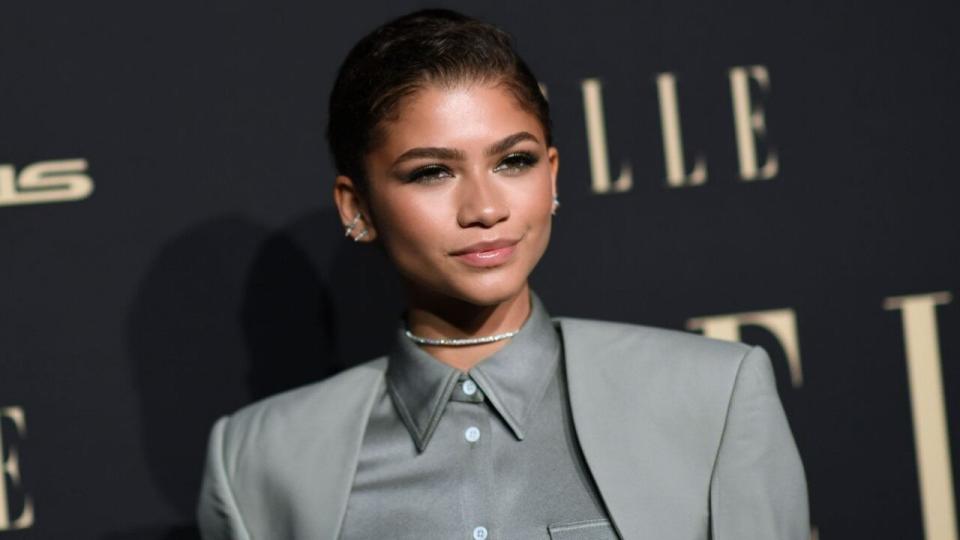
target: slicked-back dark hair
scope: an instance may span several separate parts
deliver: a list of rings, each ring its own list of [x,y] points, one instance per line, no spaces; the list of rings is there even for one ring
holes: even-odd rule
[[[501,84],[515,96],[520,106],[536,116],[542,125],[548,146],[552,144],[549,107],[532,72],[514,49],[510,35],[494,26],[450,10],[428,9],[402,16],[377,28],[358,42],[348,54],[340,69],[330,97],[327,136],[337,173],[352,178],[361,190],[365,190],[367,181],[363,158],[380,144],[382,135],[381,122],[397,117],[397,107],[401,100],[427,85],[453,86],[464,83],[480,83]]]

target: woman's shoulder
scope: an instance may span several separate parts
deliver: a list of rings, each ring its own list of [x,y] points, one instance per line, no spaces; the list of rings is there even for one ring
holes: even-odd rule
[[[360,411],[369,407],[381,386],[387,363],[386,357],[380,357],[348,369],[326,379],[268,397],[243,407],[227,417],[224,436],[228,439],[261,440],[268,441],[280,436],[286,436],[306,428],[310,430],[322,430],[326,426],[333,426],[351,411]]]
[[[233,510],[236,521],[240,513],[245,514],[254,537],[291,537],[291,523],[265,518],[274,515],[286,516],[294,509],[307,509],[311,520],[321,524],[316,530],[329,528],[333,514],[324,510],[334,508],[338,495],[349,489],[354,458],[360,446],[369,409],[382,390],[386,359],[382,357],[347,370],[325,380],[260,400],[218,420],[211,431],[208,447],[206,470],[201,492],[200,519],[208,527],[218,528],[225,512]]]
[[[563,341],[567,367],[572,379],[585,388],[601,387],[622,384],[627,385],[629,392],[642,391],[650,395],[669,394],[682,391],[690,395],[698,395],[706,408],[713,408],[725,403],[745,365],[751,366],[747,371],[759,370],[773,375],[769,360],[763,349],[736,342],[714,339],[687,332],[633,324],[581,319],[558,319]]]
[[[669,425],[670,437],[678,436],[683,440],[704,440],[697,448],[715,448],[735,392],[747,396],[776,395],[775,383],[769,359],[763,349],[739,343],[708,338],[698,334],[640,325],[578,319],[560,319],[559,325],[564,343],[569,386],[575,414],[579,406],[582,417],[605,414],[612,425],[646,425],[646,433]],[[645,411],[641,419],[636,418],[636,411]],[[709,455],[703,455],[704,463],[709,462]]]
[[[594,357],[599,353],[605,352],[616,357],[629,358],[633,361],[668,362],[673,365],[690,363],[737,364],[749,353],[751,347],[742,343],[715,339],[684,331],[628,323],[576,318],[557,318],[565,344],[576,351],[594,351]]]

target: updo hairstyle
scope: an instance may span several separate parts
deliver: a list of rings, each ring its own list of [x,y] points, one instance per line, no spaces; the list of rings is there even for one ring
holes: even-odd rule
[[[405,15],[381,26],[359,41],[348,54],[340,69],[330,97],[327,137],[337,173],[351,178],[362,193],[368,188],[364,165],[365,156],[382,142],[384,122],[399,117],[398,107],[404,98],[431,84],[447,88],[466,83],[501,84],[515,96],[520,106],[538,118],[542,126],[548,146],[552,145],[549,106],[540,89],[536,78],[514,49],[510,36],[499,28],[450,10],[428,9]]]

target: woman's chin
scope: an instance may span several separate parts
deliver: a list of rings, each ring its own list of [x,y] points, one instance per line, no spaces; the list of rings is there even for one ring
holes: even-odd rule
[[[487,279],[477,279],[476,275],[471,279],[459,279],[438,283],[421,283],[414,285],[409,282],[412,302],[417,303],[418,298],[429,303],[437,303],[444,304],[450,301],[466,303],[479,307],[493,307],[516,299],[518,295],[524,294],[527,288],[527,280],[514,277],[510,279],[490,279],[495,276],[487,276]]]
[[[515,300],[518,295],[525,293],[526,289],[526,281],[518,285],[514,283],[493,283],[459,288],[456,295],[460,299],[464,301],[478,306],[491,307]]]

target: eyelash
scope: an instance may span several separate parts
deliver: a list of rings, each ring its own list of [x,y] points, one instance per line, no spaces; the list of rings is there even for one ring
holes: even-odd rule
[[[505,157],[493,170],[495,172],[503,172],[510,176],[515,176],[532,167],[538,163],[539,158],[527,152],[516,152]],[[407,182],[424,183],[428,184],[440,182],[445,178],[452,175],[449,169],[440,165],[432,164],[417,169],[408,174],[406,178]]]
[[[505,170],[510,171],[510,174],[517,174],[536,165],[539,160],[538,157],[526,152],[516,152],[507,156],[494,168],[494,172],[501,170]],[[506,169],[501,168],[506,166]]]
[[[408,174],[406,180],[408,182],[429,184],[430,183],[437,183],[446,177],[440,175],[445,173],[452,176],[447,168],[437,165],[428,165],[417,169]]]

